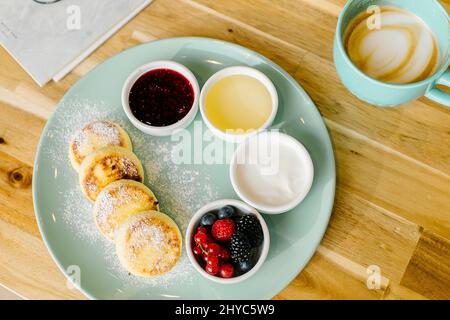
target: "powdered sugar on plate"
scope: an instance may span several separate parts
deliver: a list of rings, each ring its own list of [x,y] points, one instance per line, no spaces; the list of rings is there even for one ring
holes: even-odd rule
[[[120,133],[118,129],[113,125],[107,121],[95,121],[84,127],[76,133],[73,139],[73,143],[78,147],[80,153],[84,154],[90,152],[91,148],[86,148],[88,146],[90,147],[90,141],[91,135],[94,135],[97,145],[101,145],[105,146],[112,145],[120,145]]]
[[[178,285],[192,280],[195,272],[188,259],[184,249],[179,262],[169,273],[157,278],[146,278],[130,275],[121,265],[116,255],[114,243],[105,239],[97,228],[92,214],[93,204],[84,197],[78,183],[78,175],[71,166],[68,154],[69,142],[76,132],[88,123],[97,120],[110,120],[118,124],[128,132],[133,144],[133,150],[143,164],[146,176],[145,183],[155,194],[160,203],[161,211],[169,215],[178,225],[182,234],[184,235],[191,216],[203,205],[217,199],[218,193],[210,177],[193,166],[176,164],[171,161],[171,154],[175,144],[170,139],[148,136],[139,131],[130,124],[122,113],[104,103],[75,97],[68,100],[63,101],[59,108],[64,108],[64,112],[57,112],[53,120],[54,124],[47,134],[53,143],[42,149],[51,160],[59,179],[72,182],[73,188],[61,191],[62,203],[61,219],[65,222],[74,237],[87,246],[94,246],[102,252],[104,259],[107,263],[105,267],[110,275],[129,286],[141,287]]]

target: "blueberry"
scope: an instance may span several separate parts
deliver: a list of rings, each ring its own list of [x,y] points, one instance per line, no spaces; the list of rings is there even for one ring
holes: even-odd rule
[[[239,270],[244,273],[245,273],[252,269],[253,265],[251,261],[252,260],[244,260],[239,262]]]
[[[218,218],[220,219],[231,218],[235,213],[235,208],[229,205],[227,205],[219,209],[218,214]]]
[[[211,213],[207,213],[201,217],[203,218],[200,219],[200,225],[203,226],[212,226],[217,219],[217,216],[213,213],[209,212]]]

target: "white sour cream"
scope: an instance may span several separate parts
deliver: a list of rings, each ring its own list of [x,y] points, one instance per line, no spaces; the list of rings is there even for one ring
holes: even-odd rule
[[[303,200],[310,190],[313,179],[313,165],[308,152],[301,143],[289,136],[278,132],[263,132],[249,138],[238,147],[232,161],[230,172],[231,181],[236,192],[242,199],[260,211],[268,213],[281,213],[291,210]]]

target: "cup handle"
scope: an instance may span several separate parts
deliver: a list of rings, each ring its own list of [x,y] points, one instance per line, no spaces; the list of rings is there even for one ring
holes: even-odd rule
[[[426,97],[436,102],[445,106],[450,107],[450,94],[443,91],[434,87],[429,91],[425,94]],[[437,81],[436,84],[446,85],[444,86],[450,87],[450,72],[446,71]]]

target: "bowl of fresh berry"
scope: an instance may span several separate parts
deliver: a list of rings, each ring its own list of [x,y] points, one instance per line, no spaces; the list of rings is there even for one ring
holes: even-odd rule
[[[215,282],[227,284],[237,283],[247,279],[257,272],[264,262],[269,251],[270,239],[268,228],[263,218],[256,209],[241,201],[230,199],[222,199],[210,203],[198,210],[192,218],[187,228],[186,235],[186,248],[189,259],[196,270],[205,277]]]

